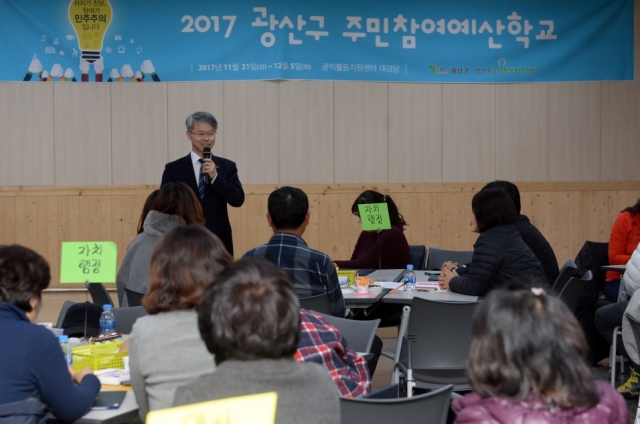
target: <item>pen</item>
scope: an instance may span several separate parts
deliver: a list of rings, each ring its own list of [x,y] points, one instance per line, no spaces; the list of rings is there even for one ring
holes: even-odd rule
[[[401,284],[389,292],[388,294],[392,294],[396,292],[399,289],[405,285],[405,283],[403,283]]]

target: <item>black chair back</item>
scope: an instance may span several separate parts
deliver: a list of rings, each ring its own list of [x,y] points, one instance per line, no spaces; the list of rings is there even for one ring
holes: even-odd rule
[[[94,303],[100,305],[101,307],[106,304],[114,305],[113,301],[111,297],[102,283],[86,283],[86,287],[88,290]]]
[[[132,307],[112,308],[115,318],[115,331],[121,333],[126,334],[130,334],[133,326],[135,322],[138,318],[147,315],[146,310],[142,306]]]
[[[328,295],[325,293],[313,296],[299,299],[301,308],[318,312],[328,315],[331,315],[331,310]]]
[[[552,283],[552,291],[557,294],[565,285],[568,280],[576,274],[578,267],[575,262],[571,260],[567,260],[560,270],[558,276],[554,282],[549,282]]]
[[[125,287],[125,291],[128,304],[129,307],[142,306],[142,300],[145,294],[143,293],[136,292]]]
[[[564,286],[557,293],[571,311],[576,315],[578,305],[583,292],[585,291],[585,282],[591,282],[593,278],[591,271],[587,270],[582,277],[571,277]]]
[[[428,251],[426,267],[427,270],[440,270],[444,262],[449,261],[457,262],[460,264],[466,264],[471,263],[473,251],[459,251],[439,249],[431,246]]]
[[[360,353],[370,353],[376,331],[380,323],[380,319],[372,320],[355,320],[336,317],[326,314],[321,314],[330,324],[339,330],[346,340],[349,348]]]
[[[425,270],[426,251],[426,247],[423,245],[410,245],[409,248],[410,248],[411,262],[413,264],[414,270]]]
[[[361,423],[374,424],[400,423],[405,424],[445,424],[448,413],[452,390],[452,386],[448,385],[426,393],[409,398],[387,399],[373,398],[340,398],[341,424],[347,424]]]

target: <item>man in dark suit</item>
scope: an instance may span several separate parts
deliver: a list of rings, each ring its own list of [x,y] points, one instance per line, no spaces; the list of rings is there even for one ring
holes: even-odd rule
[[[203,158],[203,152],[205,148],[214,148],[218,124],[214,116],[207,112],[195,112],[186,119],[186,134],[192,145],[192,150],[187,156],[167,164],[163,173],[161,185],[171,182],[183,182],[190,186],[202,203],[207,228],[219,237],[229,252],[233,255],[233,248],[232,233],[227,210],[227,204],[239,208],[244,202],[244,192],[238,176],[235,163],[227,159],[211,155],[211,158]],[[205,175],[209,177],[207,181]]]

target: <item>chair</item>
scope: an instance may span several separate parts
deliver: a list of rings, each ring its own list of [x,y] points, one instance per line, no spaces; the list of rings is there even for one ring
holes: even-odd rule
[[[576,272],[578,268],[577,264],[573,260],[568,260],[562,267],[559,272],[558,276],[552,285],[552,291],[557,293],[556,289],[563,287],[566,283]]]
[[[125,291],[128,305],[130,307],[142,306],[142,300],[145,294],[144,293],[140,293],[129,289],[125,287]]]
[[[396,422],[404,424],[443,424],[446,422],[453,385],[447,385],[436,390],[409,398],[385,399],[367,397],[363,398],[340,398],[341,424],[363,423],[372,424],[383,424]]]
[[[355,320],[340,318],[325,314],[321,314],[331,325],[338,329],[348,342],[348,347],[351,349],[361,353],[366,353],[370,352],[376,331],[380,323],[380,319],[372,320]]]
[[[133,326],[135,322],[138,318],[147,315],[146,311],[141,305],[136,307],[131,307],[113,308],[112,310],[114,314],[116,323],[115,327],[115,331],[121,333],[126,334],[130,334]]]
[[[68,300],[65,300],[63,304],[59,314],[57,322],[55,326],[55,328],[62,328],[62,325],[67,312],[72,305],[76,303],[76,302]]]
[[[437,388],[452,383],[454,391],[471,390],[466,375],[466,365],[471,339],[472,318],[478,302],[458,302],[454,303],[429,300],[415,297],[412,302],[406,339],[406,348],[396,366],[399,371],[406,376],[407,396],[411,398],[414,387],[429,389]]]
[[[567,281],[563,287],[558,287],[556,290],[558,297],[563,300],[569,309],[575,314],[579,303],[580,297],[585,288],[585,282],[593,281],[593,275],[591,271],[587,270],[582,277],[572,277]]]
[[[328,295],[325,293],[313,296],[299,299],[301,308],[313,311],[323,313],[321,314],[331,315],[331,310]]]
[[[428,251],[426,266],[426,270],[440,270],[444,262],[449,261],[457,262],[460,264],[466,264],[471,262],[473,251],[464,251],[446,250],[430,247]]]
[[[98,305],[102,306],[106,304],[114,305],[113,301],[111,297],[102,283],[87,283],[85,285],[89,292],[94,303],[98,304]]]
[[[410,248],[411,262],[414,266],[414,270],[425,270],[426,248],[424,245],[410,245],[409,248]]]

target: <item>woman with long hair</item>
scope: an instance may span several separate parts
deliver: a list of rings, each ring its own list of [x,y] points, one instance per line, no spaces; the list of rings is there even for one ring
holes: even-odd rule
[[[411,261],[409,245],[403,231],[407,223],[390,196],[371,190],[367,190],[360,194],[353,204],[351,210],[353,215],[360,217],[359,205],[364,204],[387,203],[392,229],[376,231],[361,231],[350,260],[336,260],[335,263],[341,268],[364,269],[404,269]]]
[[[120,306],[129,306],[128,301],[125,295],[125,287],[137,293],[146,293],[149,286],[149,271],[152,253],[159,239],[171,229],[179,225],[190,224],[204,225],[204,217],[201,204],[191,189],[185,183],[168,183],[161,187],[153,204],[152,208],[146,216],[143,227],[143,232],[136,237],[131,243],[124,258],[116,278],[116,286]]]
[[[144,296],[142,303],[148,315],[137,320],[133,327],[130,339],[130,357],[131,383],[139,406],[140,416],[143,422],[148,411],[170,407],[177,387],[200,375],[214,370],[214,360],[199,335],[196,308],[200,303],[205,289],[223,269],[233,261],[219,238],[201,225],[185,225],[174,228],[161,238],[154,251],[151,259],[149,292]]]
[[[479,305],[474,317],[467,373],[474,392],[452,401],[452,408],[457,413],[456,424],[560,423],[629,424],[629,411],[623,398],[606,382],[593,380],[585,359],[589,348],[579,323],[562,301],[535,283],[522,283],[493,290]]]

